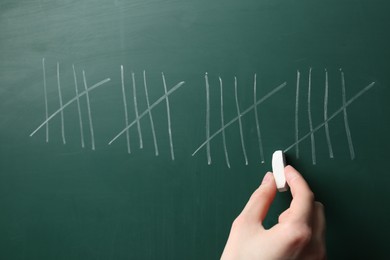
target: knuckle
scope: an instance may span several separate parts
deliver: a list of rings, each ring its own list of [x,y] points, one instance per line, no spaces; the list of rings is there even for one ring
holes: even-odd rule
[[[290,210],[286,210],[286,211],[279,215],[278,220],[279,223],[283,222],[291,215],[291,211]]]
[[[245,223],[245,218],[241,215],[240,215],[233,221],[231,229],[233,230],[240,229]]]
[[[301,248],[305,246],[311,241],[312,235],[312,230],[308,225],[304,224],[293,224],[289,226],[288,230],[289,238],[289,242],[292,247]]]
[[[315,204],[316,208],[317,208],[321,211],[323,212],[325,208],[323,204],[321,202],[317,201],[315,201]]]
[[[313,192],[312,191],[308,191],[306,195],[308,200],[310,201],[314,201],[315,200],[315,196]]]
[[[261,198],[265,196],[267,194],[265,190],[260,188],[258,188],[251,196],[250,200],[256,201]]]
[[[263,198],[267,198],[271,196],[272,196],[271,187],[269,186],[261,186],[255,190],[251,196],[250,200],[252,200],[256,201]]]

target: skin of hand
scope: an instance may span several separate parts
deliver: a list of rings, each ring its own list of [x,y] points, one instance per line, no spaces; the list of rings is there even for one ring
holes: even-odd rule
[[[268,172],[264,177],[262,182],[258,189],[253,193],[242,212],[233,222],[228,240],[221,257],[221,260],[285,260],[289,259],[306,260],[321,260],[326,259],[325,234],[325,223],[324,208],[322,204],[314,200],[314,195],[306,182],[299,172],[290,166],[286,166],[285,171],[286,179],[291,191],[293,198],[289,207],[279,216],[278,223],[269,229],[265,229],[262,225],[263,222],[276,194],[276,185],[272,173]]]

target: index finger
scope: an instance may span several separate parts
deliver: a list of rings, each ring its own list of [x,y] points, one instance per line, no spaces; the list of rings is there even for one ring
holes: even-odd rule
[[[290,217],[294,220],[308,222],[310,221],[314,204],[314,195],[307,183],[299,172],[291,166],[289,165],[285,167],[285,173],[287,182],[290,187],[293,199],[290,205]]]

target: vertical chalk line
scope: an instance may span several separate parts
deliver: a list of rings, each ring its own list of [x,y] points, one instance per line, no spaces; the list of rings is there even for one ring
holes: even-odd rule
[[[255,118],[258,141],[258,144],[259,146],[261,163],[264,163],[264,156],[262,140],[261,135],[260,126],[259,122],[258,109],[256,105],[255,106],[257,99],[257,76],[255,73],[254,78],[254,91],[253,95],[254,99],[254,106]]]
[[[256,102],[256,104],[250,106],[240,114],[243,116],[253,110],[255,106],[259,105],[268,99],[273,95],[285,87],[288,83],[284,82],[268,93],[263,97]],[[236,117],[232,119],[221,128],[212,134],[209,139],[204,141],[192,154],[192,156],[193,156],[202,149],[205,145],[219,134],[225,129],[234,123],[239,119],[239,116]]]
[[[315,140],[313,130],[313,126],[311,110],[311,76],[312,68],[310,68],[309,72],[308,91],[308,115],[310,132],[312,132],[311,137],[311,143],[312,161],[313,165],[317,164],[316,163],[316,159],[315,144]]]
[[[346,100],[346,90],[344,73],[341,68],[340,70],[342,85],[342,102],[344,107],[345,107],[343,111],[345,128],[348,143],[350,152],[351,159],[352,161],[355,157],[354,147],[353,144],[350,129],[348,120],[347,111],[345,106]]]
[[[224,118],[224,113],[223,94],[223,83],[221,77],[219,77],[220,87],[221,98],[220,99],[220,105],[221,103],[220,109],[221,123],[222,133],[223,145],[225,157],[226,163],[229,169],[231,167],[228,153],[227,149],[225,132],[224,125],[225,127]]]
[[[170,95],[185,84],[185,82],[183,81],[177,84],[166,93],[168,94],[165,94],[162,96],[150,106],[150,109],[147,109],[139,115],[139,119],[140,119],[149,113],[153,108],[166,99],[166,97]],[[117,134],[108,144],[110,145],[116,140],[123,134],[125,133],[125,131],[137,123],[137,120],[134,120],[126,127]]]
[[[147,88],[146,73],[144,69],[143,73],[144,85],[146,98],[147,104],[147,108],[149,116],[151,127],[153,139],[155,150],[155,155],[157,156],[159,155],[159,151],[158,148],[156,135],[155,131],[153,118],[152,113],[150,106],[148,90]]]
[[[210,133],[210,100],[208,76],[207,71],[205,74],[206,96],[206,139],[209,139]],[[207,153],[207,157],[208,165],[212,164],[211,163],[211,155],[210,146],[210,142],[208,142],[206,148]]]
[[[297,74],[296,89],[295,109],[295,142],[297,142],[299,138],[299,117],[298,119],[299,111],[299,99],[300,81],[300,74],[299,70],[297,70]],[[295,148],[296,157],[299,159],[299,145],[297,144]]]
[[[60,75],[59,62],[57,62],[57,82],[59,97],[60,108],[63,107],[62,93],[61,90],[60,79]],[[64,119],[64,114],[62,110],[61,112],[61,129],[63,144],[66,144],[65,134]]]
[[[328,112],[328,91],[329,87],[328,78],[328,72],[326,68],[325,70],[325,85],[324,104],[324,122],[326,122],[324,128],[325,126],[325,131],[327,142],[329,152],[329,156],[330,158],[334,158],[332,144],[331,142],[329,130],[329,126],[327,122]]]
[[[30,138],[31,137],[38,131],[47,123],[63,110],[79,98],[85,95],[87,91],[83,91],[82,93],[68,101],[68,102],[53,113],[43,122],[30,134]],[[88,89],[88,93],[89,92],[102,85],[110,81],[110,78],[107,78],[95,84]]]
[[[128,115],[127,100],[125,91],[124,74],[124,69],[122,64],[121,66],[121,83],[123,102],[124,108],[125,126],[127,127],[129,122],[128,121]],[[126,137],[127,147],[127,151],[129,154],[131,153],[130,138],[129,130],[126,130]]]
[[[92,150],[95,150],[95,144],[94,131],[92,119],[90,104],[89,94],[87,84],[87,80],[85,75],[85,71],[83,69],[83,80],[86,94],[87,106],[89,121],[90,130],[91,138]]]
[[[45,110],[45,117],[47,121],[48,115],[48,102],[47,89],[46,76],[45,59],[45,58],[42,59],[43,77],[43,82],[44,92]],[[49,142],[49,126],[48,122],[45,124],[46,128],[46,142]]]
[[[77,105],[79,120],[80,131],[81,145],[83,149],[85,146],[83,124],[82,118],[81,109],[79,98],[78,86],[76,73],[74,64],[72,64],[73,74],[75,86],[75,90],[76,96]]]
[[[132,73],[132,77],[133,93],[134,104],[135,114],[137,122],[137,127],[139,139],[139,146],[141,150],[143,147],[143,141],[141,128],[139,115],[138,110],[137,98],[136,89],[135,75],[133,71]]]
[[[343,105],[329,117],[328,117],[326,121],[321,123],[317,127],[312,130],[314,131],[309,132],[298,140],[298,141],[292,144],[283,151],[286,152],[287,152],[299,143],[303,141],[314,133],[323,127],[326,123],[330,121],[334,118],[339,114],[343,112],[345,108],[346,108],[350,105],[358,98],[370,89],[375,85],[375,82],[373,82],[371,83],[365,87],[355,95]]]
[[[171,156],[172,160],[175,160],[174,150],[173,145],[171,124],[170,111],[170,106],[169,101],[167,88],[165,78],[164,73],[162,73],[162,77],[164,89],[166,104],[167,114],[168,130],[170,145]]]
[[[237,79],[238,78],[234,77],[235,91],[235,97],[237,113],[238,120],[240,133],[241,144],[244,157],[245,161],[245,164],[248,165],[248,161],[246,151],[243,134],[242,122],[241,117],[242,116],[240,112],[238,97],[237,84]]]

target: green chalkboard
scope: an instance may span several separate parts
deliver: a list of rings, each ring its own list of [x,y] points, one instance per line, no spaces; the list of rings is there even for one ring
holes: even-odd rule
[[[390,130],[389,3],[383,0],[364,1],[228,0],[180,0],[86,0],[80,1],[38,0],[22,1],[0,0],[0,259],[219,259],[233,220],[239,213],[266,171],[271,170],[271,154],[278,149],[285,150],[288,162],[301,171],[326,209],[328,259],[388,259],[390,196],[388,185],[390,178],[386,164]],[[291,201],[288,193],[280,193],[271,209],[265,224],[270,227]]]

